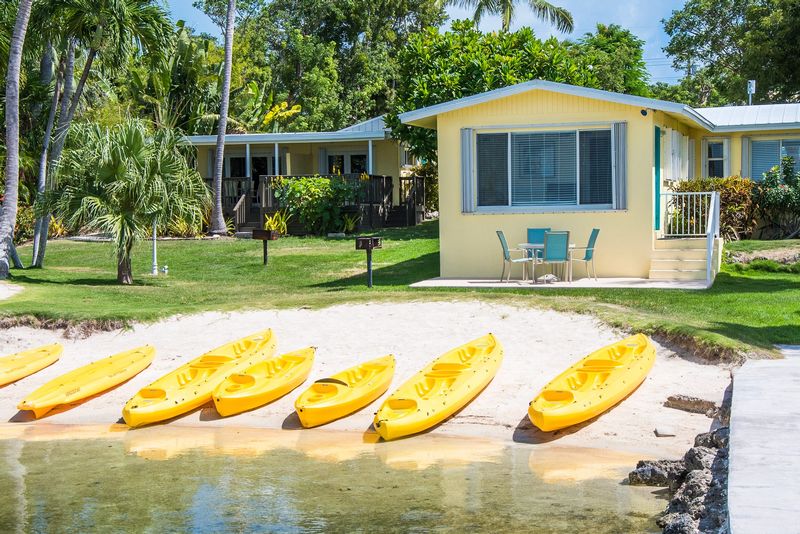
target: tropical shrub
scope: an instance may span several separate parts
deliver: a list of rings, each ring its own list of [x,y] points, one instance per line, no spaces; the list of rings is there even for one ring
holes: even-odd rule
[[[14,231],[14,244],[20,244],[29,240],[33,237],[35,221],[35,213],[32,207],[28,205],[19,205],[17,215],[16,223]]]
[[[314,176],[298,178],[279,178],[274,181],[275,194],[277,199],[285,208],[290,216],[294,217],[305,226],[308,231],[318,234],[339,230],[342,226],[342,208],[345,204],[357,202],[359,194],[359,186],[339,177],[326,177]]]
[[[361,220],[361,213],[352,213],[350,214],[344,214],[342,218],[342,231],[347,234],[354,233],[358,228],[358,226]]]
[[[753,193],[757,214],[762,225],[762,236],[778,239],[790,239],[800,235],[800,172],[795,170],[793,157],[787,156],[783,158],[780,166],[776,166],[766,173],[762,181],[755,184]]]
[[[291,215],[285,210],[278,210],[272,216],[266,215],[265,218],[264,230],[277,231],[279,235],[286,235],[288,232],[288,225]]]
[[[722,237],[729,241],[742,239],[750,236],[754,230],[756,223],[754,215],[753,188],[753,181],[739,176],[730,176],[725,178],[698,178],[678,182],[674,188],[675,192],[698,192],[717,191],[720,196],[720,230]]]
[[[87,124],[73,125],[69,135],[70,145],[61,162],[60,184],[47,194],[40,208],[41,213],[51,212],[72,228],[104,232],[112,237],[116,258],[118,283],[132,284],[131,252],[135,241],[150,235],[154,222],[168,225],[180,220],[199,221],[209,203],[209,193],[199,173],[190,167],[179,149],[180,134],[172,130],[162,128],[151,134],[141,120],[130,120],[111,129]]]

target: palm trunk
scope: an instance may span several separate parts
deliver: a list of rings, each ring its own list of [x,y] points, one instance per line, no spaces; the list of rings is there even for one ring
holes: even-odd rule
[[[9,261],[13,247],[13,235],[16,222],[18,203],[19,171],[19,89],[20,71],[23,47],[31,10],[32,0],[20,0],[14,29],[9,49],[8,69],[6,80],[5,124],[6,128],[5,194],[2,212],[0,219],[0,280],[8,278],[10,269]]]
[[[76,44],[75,39],[70,39],[68,47],[66,62],[64,68],[64,86],[59,113],[59,119],[56,129],[53,150],[49,158],[49,165],[51,170],[55,169],[61,156],[72,119],[83,89],[81,84],[73,94],[74,65]],[[51,215],[48,213],[43,215],[37,223],[36,228],[38,232],[38,246],[32,262],[33,267],[43,267],[48,236]],[[91,50],[81,78],[85,84],[85,79],[88,75],[88,70],[91,66],[94,56]],[[52,179],[48,180],[45,167],[45,189],[52,186]]]
[[[50,109],[43,139],[43,147],[40,157],[37,181],[37,201],[40,201],[45,192],[46,182],[47,163],[50,143],[58,105],[63,75],[63,60],[57,75]],[[43,215],[37,218],[35,226],[32,260],[32,266],[42,266],[36,261],[39,257],[39,251],[41,243],[41,234],[45,224],[45,216]]]
[[[236,4],[236,0],[228,0],[228,4],[225,39],[225,55],[223,84],[216,147],[215,169],[213,179],[213,191],[214,201],[210,225],[210,234],[215,235],[226,235],[227,231],[222,208],[222,176],[224,160],[224,148],[230,92],[230,84],[232,60],[232,52]]]
[[[124,285],[131,285],[133,282],[132,273],[131,254],[133,243],[127,240],[122,249],[118,250],[117,263],[117,282]]]
[[[43,52],[40,62],[40,72],[39,81],[42,86],[45,87],[49,86],[53,77],[53,70],[54,52],[52,42],[48,41]],[[32,114],[34,118],[39,118],[43,107],[42,101],[36,101],[32,107]]]

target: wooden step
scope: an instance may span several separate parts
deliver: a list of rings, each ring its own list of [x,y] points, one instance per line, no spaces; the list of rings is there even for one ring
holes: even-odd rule
[[[705,249],[707,248],[707,241],[705,237],[701,237],[699,238],[676,238],[668,239],[664,238],[656,240],[654,248],[657,249]]]
[[[706,280],[706,269],[698,270],[656,269],[651,269],[649,273],[649,278],[655,280]]]
[[[659,271],[666,270],[689,271],[703,271],[704,273],[707,266],[707,263],[705,259],[681,259],[677,258],[661,259],[652,258],[651,263],[651,270],[655,270]]]
[[[658,260],[698,260],[705,261],[706,257],[706,249],[694,248],[683,249],[679,248],[663,248],[661,249],[654,249],[651,254],[651,258],[653,261]]]

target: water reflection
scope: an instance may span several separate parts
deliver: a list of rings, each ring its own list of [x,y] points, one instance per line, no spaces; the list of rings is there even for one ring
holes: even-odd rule
[[[486,441],[427,436],[381,444],[368,434],[218,428],[158,427],[125,432],[115,427],[70,427],[76,433],[34,424],[21,432],[0,427],[0,485],[13,491],[0,502],[0,530],[49,532],[128,531],[158,532],[191,530],[203,532],[236,531],[292,532],[421,531],[538,531],[646,532],[656,530],[652,517],[663,506],[645,489],[622,485],[618,482],[631,464],[620,455],[589,450],[560,451]],[[594,455],[594,463],[582,461]]]

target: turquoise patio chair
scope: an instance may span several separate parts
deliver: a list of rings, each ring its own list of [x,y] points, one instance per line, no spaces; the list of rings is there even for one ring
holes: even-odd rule
[[[544,237],[545,233],[551,231],[551,228],[547,227],[548,228],[527,228],[527,242],[534,244],[544,244]],[[542,255],[542,249],[537,249],[535,250],[528,250],[528,254],[532,256],[535,253],[539,259]]]
[[[503,282],[505,277],[506,266],[508,265],[508,275],[505,281],[510,281],[511,274],[511,270],[514,264],[522,264],[523,270],[523,281],[525,281],[527,272],[526,263],[533,263],[534,258],[528,256],[524,251],[516,249],[509,249],[506,239],[503,232],[498,230],[496,233],[501,243],[503,254],[503,269],[501,273],[500,281]],[[521,258],[511,258],[511,252],[522,252],[525,256]]]
[[[586,247],[578,247],[574,251],[583,250],[584,254],[582,258],[573,257],[572,262],[582,262],[585,264],[587,277],[593,277],[597,282],[597,278],[594,261],[594,254],[597,237],[598,237],[600,230],[596,228],[594,228],[591,233]],[[591,275],[589,267],[591,264]]]
[[[535,264],[559,265],[565,267],[568,271],[570,258],[569,249],[569,231],[552,231],[544,233],[544,248],[542,257],[538,259],[534,265],[534,282],[535,280]]]

